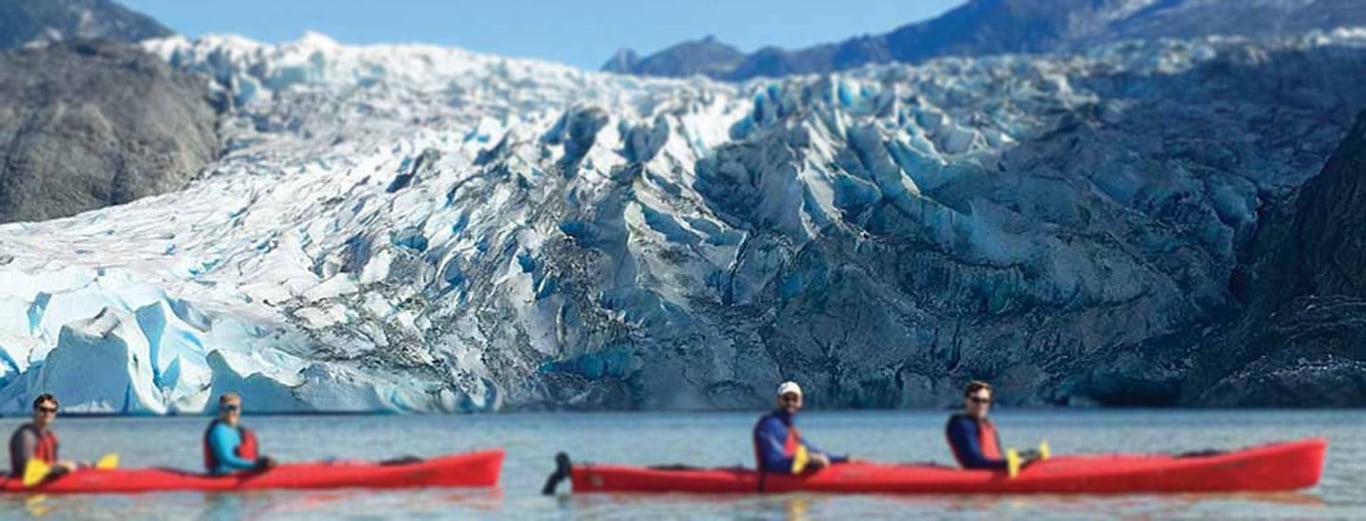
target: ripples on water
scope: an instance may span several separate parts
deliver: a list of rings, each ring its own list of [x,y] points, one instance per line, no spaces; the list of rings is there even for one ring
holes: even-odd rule
[[[1323,480],[1318,487],[1298,493],[1250,495],[1201,495],[1098,497],[1030,496],[830,496],[826,495],[726,496],[567,495],[568,483],[563,484],[559,498],[537,495],[556,451],[567,450],[576,461],[723,466],[750,463],[749,430],[758,413],[659,414],[544,414],[465,416],[352,416],[248,417],[245,423],[259,431],[265,452],[284,460],[391,457],[406,454],[425,456],[499,446],[507,449],[501,490],[339,491],[277,491],[236,494],[171,493],[115,496],[15,496],[0,498],[0,517],[55,519],[361,519],[390,518],[631,519],[707,518],[715,519],[1022,518],[1092,519],[1117,517],[1139,519],[1212,518],[1366,518],[1366,479],[1366,416],[1357,411],[1058,411],[1005,411],[995,415],[1005,445],[1026,447],[1046,437],[1056,453],[1097,452],[1163,452],[1235,447],[1312,436],[1329,436],[1330,446]],[[58,424],[64,458],[92,459],[103,452],[120,452],[124,466],[173,466],[193,469],[200,461],[200,440],[206,418],[63,418]],[[942,434],[943,412],[885,412],[805,413],[800,420],[806,436],[825,449],[883,461],[949,461]],[[9,433],[21,420],[0,420],[0,430]]]

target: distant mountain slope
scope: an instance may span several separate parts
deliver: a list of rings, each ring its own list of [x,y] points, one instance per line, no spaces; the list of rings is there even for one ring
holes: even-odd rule
[[[173,31],[148,16],[131,10],[109,0],[0,0],[0,49],[20,47],[31,42],[73,38],[94,38],[125,42],[136,42],[146,39],[173,35]]]
[[[614,72],[627,72],[655,76],[668,76],[672,77],[687,76],[694,74],[715,75],[723,75],[739,66],[747,57],[735,48],[718,41],[713,37],[709,36],[700,40],[684,42],[645,58],[641,58],[633,52],[628,50],[621,51],[603,66],[603,70]]]
[[[1277,34],[1296,34],[1314,30],[1366,24],[1366,2],[1355,0],[972,0],[931,20],[904,26],[886,34],[858,38],[791,51],[768,46],[740,59],[728,53],[717,53],[714,61],[703,59],[710,54],[698,52],[698,41],[681,44],[633,61],[626,68],[616,59],[605,70],[655,76],[687,76],[700,74],[720,79],[741,80],[756,77],[841,70],[870,63],[901,62],[914,63],[940,56],[976,56],[1006,53],[1033,53],[1069,50],[1122,39],[1185,38],[1213,35],[1263,36]],[[710,49],[732,48],[714,40],[704,40]],[[635,53],[624,49],[617,56]]]

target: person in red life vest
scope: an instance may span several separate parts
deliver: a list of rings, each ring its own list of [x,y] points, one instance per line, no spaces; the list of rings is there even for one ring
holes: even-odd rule
[[[950,417],[946,426],[946,437],[955,458],[964,469],[1006,470],[1008,466],[995,426],[987,417],[995,393],[989,383],[978,381],[971,381],[965,389],[965,411]],[[1031,450],[1022,455],[1026,464],[1034,460],[1038,457]]]
[[[275,464],[273,459],[260,456],[257,441],[253,432],[239,425],[242,409],[242,398],[234,391],[222,395],[219,400],[218,417],[210,423],[204,434],[204,463],[209,473],[219,475],[243,471],[263,471],[272,468]]]
[[[52,422],[56,420],[59,404],[52,394],[43,394],[34,399],[32,421],[21,425],[10,438],[9,447],[12,477],[22,477],[30,459],[37,459],[50,465],[49,478],[76,470],[79,465],[75,462],[59,460],[59,444],[55,433],[51,428]]]
[[[806,441],[795,426],[795,417],[803,404],[802,390],[795,382],[788,381],[781,384],[778,389],[777,409],[763,416],[754,426],[753,437],[757,468],[765,472],[798,474],[809,468],[816,469],[850,460],[847,456],[830,456]]]

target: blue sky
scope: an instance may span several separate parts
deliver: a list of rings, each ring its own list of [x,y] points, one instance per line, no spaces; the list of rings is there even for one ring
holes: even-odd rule
[[[747,52],[768,44],[794,48],[866,34],[881,33],[907,23],[933,17],[963,0],[860,0],[856,2],[800,0],[234,0],[212,2],[203,0],[120,0],[125,5],[153,16],[176,31],[192,36],[213,33],[234,33],[269,42],[296,40],[305,30],[316,30],[344,43],[419,42],[455,46],[481,52],[553,60],[587,68],[597,68],[622,46],[647,54],[677,42],[712,35]]]

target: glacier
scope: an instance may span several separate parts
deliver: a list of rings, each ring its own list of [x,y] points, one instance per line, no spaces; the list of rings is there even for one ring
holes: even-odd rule
[[[19,412],[36,393],[54,392],[70,410],[138,414],[199,413],[220,391],[240,391],[253,411],[479,411],[545,409],[693,409],[761,406],[780,379],[802,380],[815,406],[902,407],[948,405],[964,378],[991,378],[1011,404],[1175,403],[1190,353],[1154,347],[1154,339],[1218,319],[1235,305],[1229,282],[1265,205],[1314,176],[1366,97],[1366,30],[1340,30],[1274,39],[1209,38],[1109,44],[1078,55],[945,58],[914,66],[884,64],[841,73],[729,83],[630,77],[425,45],[345,46],[317,33],[276,46],[233,36],[152,39],[142,45],[177,68],[205,75],[206,87],[232,104],[220,126],[226,153],[185,190],[58,220],[0,225],[0,412]]]

